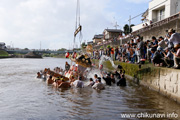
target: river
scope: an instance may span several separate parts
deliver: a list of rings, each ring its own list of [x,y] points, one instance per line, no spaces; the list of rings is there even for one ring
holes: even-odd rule
[[[149,115],[156,114],[166,114],[166,118],[162,118],[162,120],[166,120],[167,114],[171,113],[176,115],[167,118],[172,120],[180,114],[180,105],[175,102],[164,97],[144,87],[135,84],[127,80],[128,87],[122,87],[112,86],[110,87],[106,86],[106,89],[102,91],[97,91],[90,88],[76,89],[71,88],[67,90],[55,89],[50,86],[47,86],[45,82],[39,79],[36,79],[36,72],[45,68],[49,68],[53,69],[55,67],[60,66],[64,67],[66,61],[71,62],[67,59],[53,58],[45,58],[43,59],[0,59],[0,120],[74,120],[72,119],[79,120],[121,120],[124,114],[135,114],[137,117],[126,118],[124,119],[133,120],[137,120],[143,117],[142,115],[149,114]]]

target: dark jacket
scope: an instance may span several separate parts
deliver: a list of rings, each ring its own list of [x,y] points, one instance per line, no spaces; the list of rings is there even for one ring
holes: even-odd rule
[[[110,77],[106,77],[108,78],[103,77],[104,81],[105,79],[106,85],[107,85],[111,86],[111,82],[112,82]]]
[[[117,86],[126,86],[126,79],[125,78],[121,78],[117,83]]]

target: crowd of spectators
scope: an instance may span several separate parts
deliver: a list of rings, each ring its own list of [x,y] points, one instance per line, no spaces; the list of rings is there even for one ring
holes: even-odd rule
[[[180,33],[176,33],[175,30],[171,29],[170,28],[164,38],[161,36],[157,38],[154,36],[153,35],[151,40],[143,40],[143,37],[139,36],[141,35],[138,35],[134,37],[129,41],[119,46],[113,47],[109,47],[105,49],[94,50],[93,53],[93,58],[98,59],[103,55],[106,55],[110,57],[114,60],[117,60],[123,62],[133,63],[138,64],[142,64],[146,62],[144,61],[149,61],[147,62],[152,63],[156,66],[162,66],[170,68],[170,67],[175,68],[180,68]]]

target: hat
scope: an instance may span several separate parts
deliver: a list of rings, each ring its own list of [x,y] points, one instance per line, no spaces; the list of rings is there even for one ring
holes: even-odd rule
[[[172,28],[168,30],[168,33],[170,33],[174,31]]]

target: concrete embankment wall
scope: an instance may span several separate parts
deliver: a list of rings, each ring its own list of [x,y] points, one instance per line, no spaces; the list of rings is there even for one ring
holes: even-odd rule
[[[124,69],[125,70],[127,75],[131,77],[131,79],[138,83],[158,92],[163,95],[180,103],[180,70],[176,69],[165,68],[161,67],[155,67],[151,65],[143,65],[141,69],[139,69],[139,65],[133,64],[123,63],[119,62],[115,62],[116,65],[121,64]],[[113,69],[110,62],[108,61],[104,63],[104,67],[109,70],[113,70]]]
[[[156,68],[150,67],[152,68],[146,68],[148,69],[146,72],[146,70],[139,72],[140,76],[140,84],[144,85],[168,97],[169,98],[173,99],[178,102],[180,103],[180,70],[173,69],[161,68]]]

